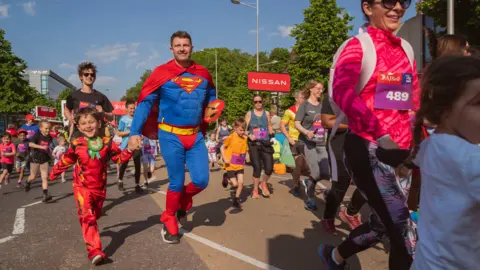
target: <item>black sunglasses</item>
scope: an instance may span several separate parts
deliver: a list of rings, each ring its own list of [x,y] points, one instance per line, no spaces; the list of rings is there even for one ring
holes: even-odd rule
[[[373,2],[373,4],[381,4],[383,8],[388,9],[393,9],[396,5],[397,3],[401,3],[400,4],[403,9],[408,9],[410,6],[412,1],[410,0],[382,0],[379,2]]]
[[[262,103],[261,99],[260,101],[257,100],[252,102],[255,104],[261,104]]]
[[[89,76],[94,78],[96,76],[95,73],[83,73],[84,78],[85,77],[88,77]]]

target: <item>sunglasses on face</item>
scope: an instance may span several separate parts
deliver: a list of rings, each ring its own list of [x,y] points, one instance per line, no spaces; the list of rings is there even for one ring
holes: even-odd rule
[[[412,1],[410,0],[382,0],[378,2],[374,2],[374,4],[381,4],[383,8],[388,9],[393,9],[396,5],[397,3],[401,3],[400,4],[403,9],[408,9],[410,6]]]
[[[262,103],[261,99],[260,101],[258,100],[253,101],[254,104],[262,104]]]
[[[85,77],[89,77],[89,76],[93,78],[95,78],[96,74],[95,76],[95,73],[83,73],[84,78]]]

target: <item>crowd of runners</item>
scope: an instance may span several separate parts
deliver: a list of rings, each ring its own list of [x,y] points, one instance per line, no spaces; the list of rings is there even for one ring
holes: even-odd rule
[[[13,129],[2,136],[1,154],[2,170],[0,183],[7,185],[14,167],[19,174],[18,186],[24,185],[26,192],[40,170],[45,203],[52,199],[48,193],[49,167],[55,164],[50,173],[50,181],[60,176],[65,183],[65,171],[73,165],[75,197],[89,257],[95,265],[105,260],[96,226],[106,193],[106,174],[110,159],[117,164],[118,190],[124,191],[124,177],[130,158],[134,165],[135,192],[141,193],[151,180],[160,149],[165,160],[170,182],[165,209],[160,220],[164,225],[161,235],[166,243],[176,243],[180,241],[177,221],[182,223],[192,205],[192,197],[207,187],[209,170],[217,166],[224,170],[223,187],[230,185],[232,207],[241,208],[245,198],[242,194],[244,183],[253,183],[251,199],[270,198],[268,181],[285,154],[294,161],[286,167],[292,176],[290,192],[295,197],[304,197],[306,211],[317,211],[316,186],[321,181],[331,181],[331,188],[322,190],[325,206],[321,223],[325,232],[336,236],[337,231],[334,221],[337,214],[352,230],[349,236],[337,247],[320,243],[318,252],[327,269],[345,269],[347,258],[389,239],[389,269],[476,269],[480,263],[479,243],[480,201],[480,60],[471,56],[468,41],[460,36],[447,35],[436,40],[434,54],[436,58],[423,72],[417,70],[412,47],[404,40],[394,35],[411,0],[361,0],[361,8],[368,22],[358,35],[346,41],[335,53],[329,81],[306,81],[304,89],[294,92],[295,104],[285,111],[278,126],[278,116],[264,109],[264,100],[261,95],[253,95],[251,109],[231,123],[222,118],[214,131],[207,133],[201,121],[221,112],[216,110],[215,89],[208,71],[190,60],[192,42],[189,34],[180,30],[172,35],[170,45],[175,59],[157,68],[146,82],[138,101],[127,101],[125,114],[114,129],[110,128],[113,107],[107,97],[93,88],[97,70],[93,63],[82,63],[77,70],[83,86],[71,94],[66,102],[66,116],[70,124],[67,132],[51,131],[50,123],[42,120],[36,125],[32,115],[26,115],[26,124],[17,130]],[[358,211],[366,204],[371,208],[371,216],[362,220]],[[343,205],[345,194],[352,183],[356,189],[347,205]],[[185,166],[189,171],[193,182],[184,186]],[[246,164],[252,167],[252,175],[244,177]],[[30,174],[26,182],[22,182],[27,167]],[[144,175],[144,187],[139,186],[142,171]]]

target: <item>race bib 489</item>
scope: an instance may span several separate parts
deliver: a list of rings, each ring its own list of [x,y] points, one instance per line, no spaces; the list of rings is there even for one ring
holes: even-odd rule
[[[412,95],[412,73],[399,73],[379,72],[378,74],[374,105],[375,109],[409,110],[413,108]]]

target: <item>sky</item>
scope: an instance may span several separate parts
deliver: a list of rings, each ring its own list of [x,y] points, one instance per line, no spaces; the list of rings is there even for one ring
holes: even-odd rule
[[[84,60],[92,61],[99,67],[95,88],[103,92],[113,101],[118,101],[128,88],[136,84],[145,69],[152,69],[170,59],[169,40],[171,34],[179,29],[191,33],[195,50],[214,47],[237,48],[253,54],[256,50],[256,9],[234,4],[229,0],[61,0],[0,0],[0,27],[6,31],[6,39],[12,43],[13,52],[26,61],[30,69],[50,69],[78,87],[80,82],[76,73],[76,66]],[[260,51],[269,51],[276,47],[292,47],[295,41],[289,35],[293,26],[303,21],[303,10],[309,6],[309,0],[260,0],[259,9],[259,29]],[[355,31],[364,23],[358,0],[337,0],[338,5],[344,8],[355,18],[353,22]],[[413,3],[404,19],[415,15]],[[254,0],[245,0],[248,4]]]

